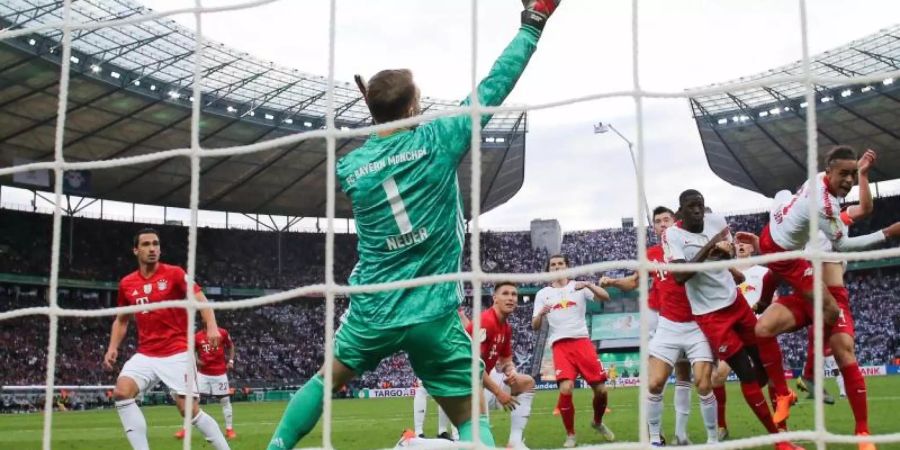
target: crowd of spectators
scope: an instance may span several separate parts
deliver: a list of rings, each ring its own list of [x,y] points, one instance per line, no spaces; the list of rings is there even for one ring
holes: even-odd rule
[[[257,308],[218,311],[219,322],[230,331],[238,347],[237,363],[231,377],[243,385],[289,386],[299,384],[312,375],[322,362],[324,337],[324,306],[321,298],[298,298],[284,303]],[[325,234],[213,229],[200,229],[198,236],[198,282],[204,286],[280,289],[323,282]],[[883,364],[900,356],[900,304],[895,297],[900,287],[900,270],[892,268],[850,272],[847,277],[857,331],[858,357],[863,364]],[[63,238],[60,268],[62,277],[90,281],[114,281],[135,268],[130,242],[138,224],[75,218],[71,243]],[[92,318],[60,318],[56,380],[57,384],[89,385],[112,384],[115,374],[103,371],[100,364],[108,342],[111,316]],[[50,216],[0,210],[0,273],[46,276],[49,268]],[[47,317],[36,315],[0,321],[0,365],[3,369],[0,384],[42,384],[46,373]],[[485,272],[543,272],[549,252],[532,248],[529,232],[485,232],[481,234],[481,261]],[[636,228],[621,228],[564,233],[561,249],[574,265],[636,258]],[[414,381],[406,356],[402,354],[386,359],[376,370],[361,377],[353,388],[407,387]],[[515,360],[521,371],[529,371],[533,362],[534,336],[530,328],[531,304],[524,299],[510,321],[514,328]],[[46,305],[46,287],[9,283],[0,285],[0,311]],[[61,289],[59,299],[62,306],[92,309],[113,306],[114,292],[86,289]],[[187,229],[179,226],[154,226],[161,232],[164,260],[180,265],[186,260]],[[356,237],[349,234],[335,236],[336,280],[345,282],[355,262]],[[853,227],[853,234],[863,233],[900,217],[900,197],[876,200],[876,216]],[[801,332],[781,337],[787,366],[799,368],[805,357],[805,334]],[[767,214],[743,214],[727,218],[733,230],[759,232],[767,220]],[[134,351],[135,339],[132,331],[120,354],[120,364]],[[347,308],[346,300],[337,300],[337,317]],[[624,271],[607,271],[606,275],[619,276]],[[657,241],[650,231],[648,246]],[[468,244],[464,266],[468,267]]]

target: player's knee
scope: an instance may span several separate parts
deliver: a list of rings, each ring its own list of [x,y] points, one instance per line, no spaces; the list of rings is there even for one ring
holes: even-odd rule
[[[573,382],[570,380],[564,380],[559,383],[559,390],[561,394],[567,395],[571,395],[573,391]]]
[[[113,391],[112,396],[114,401],[118,401],[127,400],[134,398],[136,396],[131,394],[125,390],[116,387]]]
[[[666,383],[666,379],[656,377],[652,377],[648,382],[648,388],[649,392],[656,395],[661,394],[664,390]]]
[[[707,395],[712,389],[714,384],[712,378],[713,377],[698,377],[694,382],[695,386],[697,390],[700,395]]]
[[[768,320],[759,320],[754,328],[755,336],[767,338],[776,336],[776,332],[777,330],[775,325],[772,321]]]
[[[523,391],[530,391],[534,389],[536,384],[534,378],[529,375],[524,375],[520,374],[517,378],[518,378],[518,383]]]

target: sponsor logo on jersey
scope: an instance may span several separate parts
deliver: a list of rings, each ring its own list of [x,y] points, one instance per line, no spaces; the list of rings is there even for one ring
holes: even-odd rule
[[[166,279],[162,279],[157,281],[157,289],[160,291],[165,291],[168,287]]]
[[[152,291],[152,284],[148,283],[143,286],[143,292],[146,294],[150,294]]]

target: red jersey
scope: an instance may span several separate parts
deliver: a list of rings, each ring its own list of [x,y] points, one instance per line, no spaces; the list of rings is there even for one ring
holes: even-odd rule
[[[167,308],[135,313],[138,332],[138,343],[137,352],[152,357],[163,357],[187,351],[187,317],[184,308]],[[117,305],[124,306],[186,299],[186,272],[180,267],[159,262],[156,272],[148,278],[144,278],[138,270],[122,278],[119,284]],[[199,293],[202,289],[195,283],[194,290]]]
[[[511,339],[512,335],[511,326],[507,323],[501,323],[493,307],[482,312],[481,319],[481,335],[480,339],[481,347],[481,358],[485,363],[485,371],[489,373],[492,371],[500,357],[512,357]],[[465,330],[471,335],[473,328],[473,323],[470,321]]]
[[[220,345],[215,348],[211,346],[207,338],[206,331],[202,330],[196,333],[195,338],[195,346],[199,356],[200,364],[198,369],[201,374],[215,376],[226,374],[227,370],[225,352],[225,350],[232,347],[233,343],[226,329],[222,328],[218,328],[221,336]]]
[[[660,270],[649,273],[654,278],[648,298],[648,304],[650,308],[660,312],[660,315],[674,322],[690,322],[694,320],[684,285],[678,285],[674,278],[664,271]],[[665,263],[664,250],[660,244],[647,249],[647,257],[650,262]]]

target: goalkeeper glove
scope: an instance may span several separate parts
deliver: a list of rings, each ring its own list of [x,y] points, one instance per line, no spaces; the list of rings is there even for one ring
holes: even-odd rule
[[[521,14],[521,23],[532,27],[540,31],[542,30],[547,20],[553,13],[558,6],[561,0],[523,0],[524,9]]]

